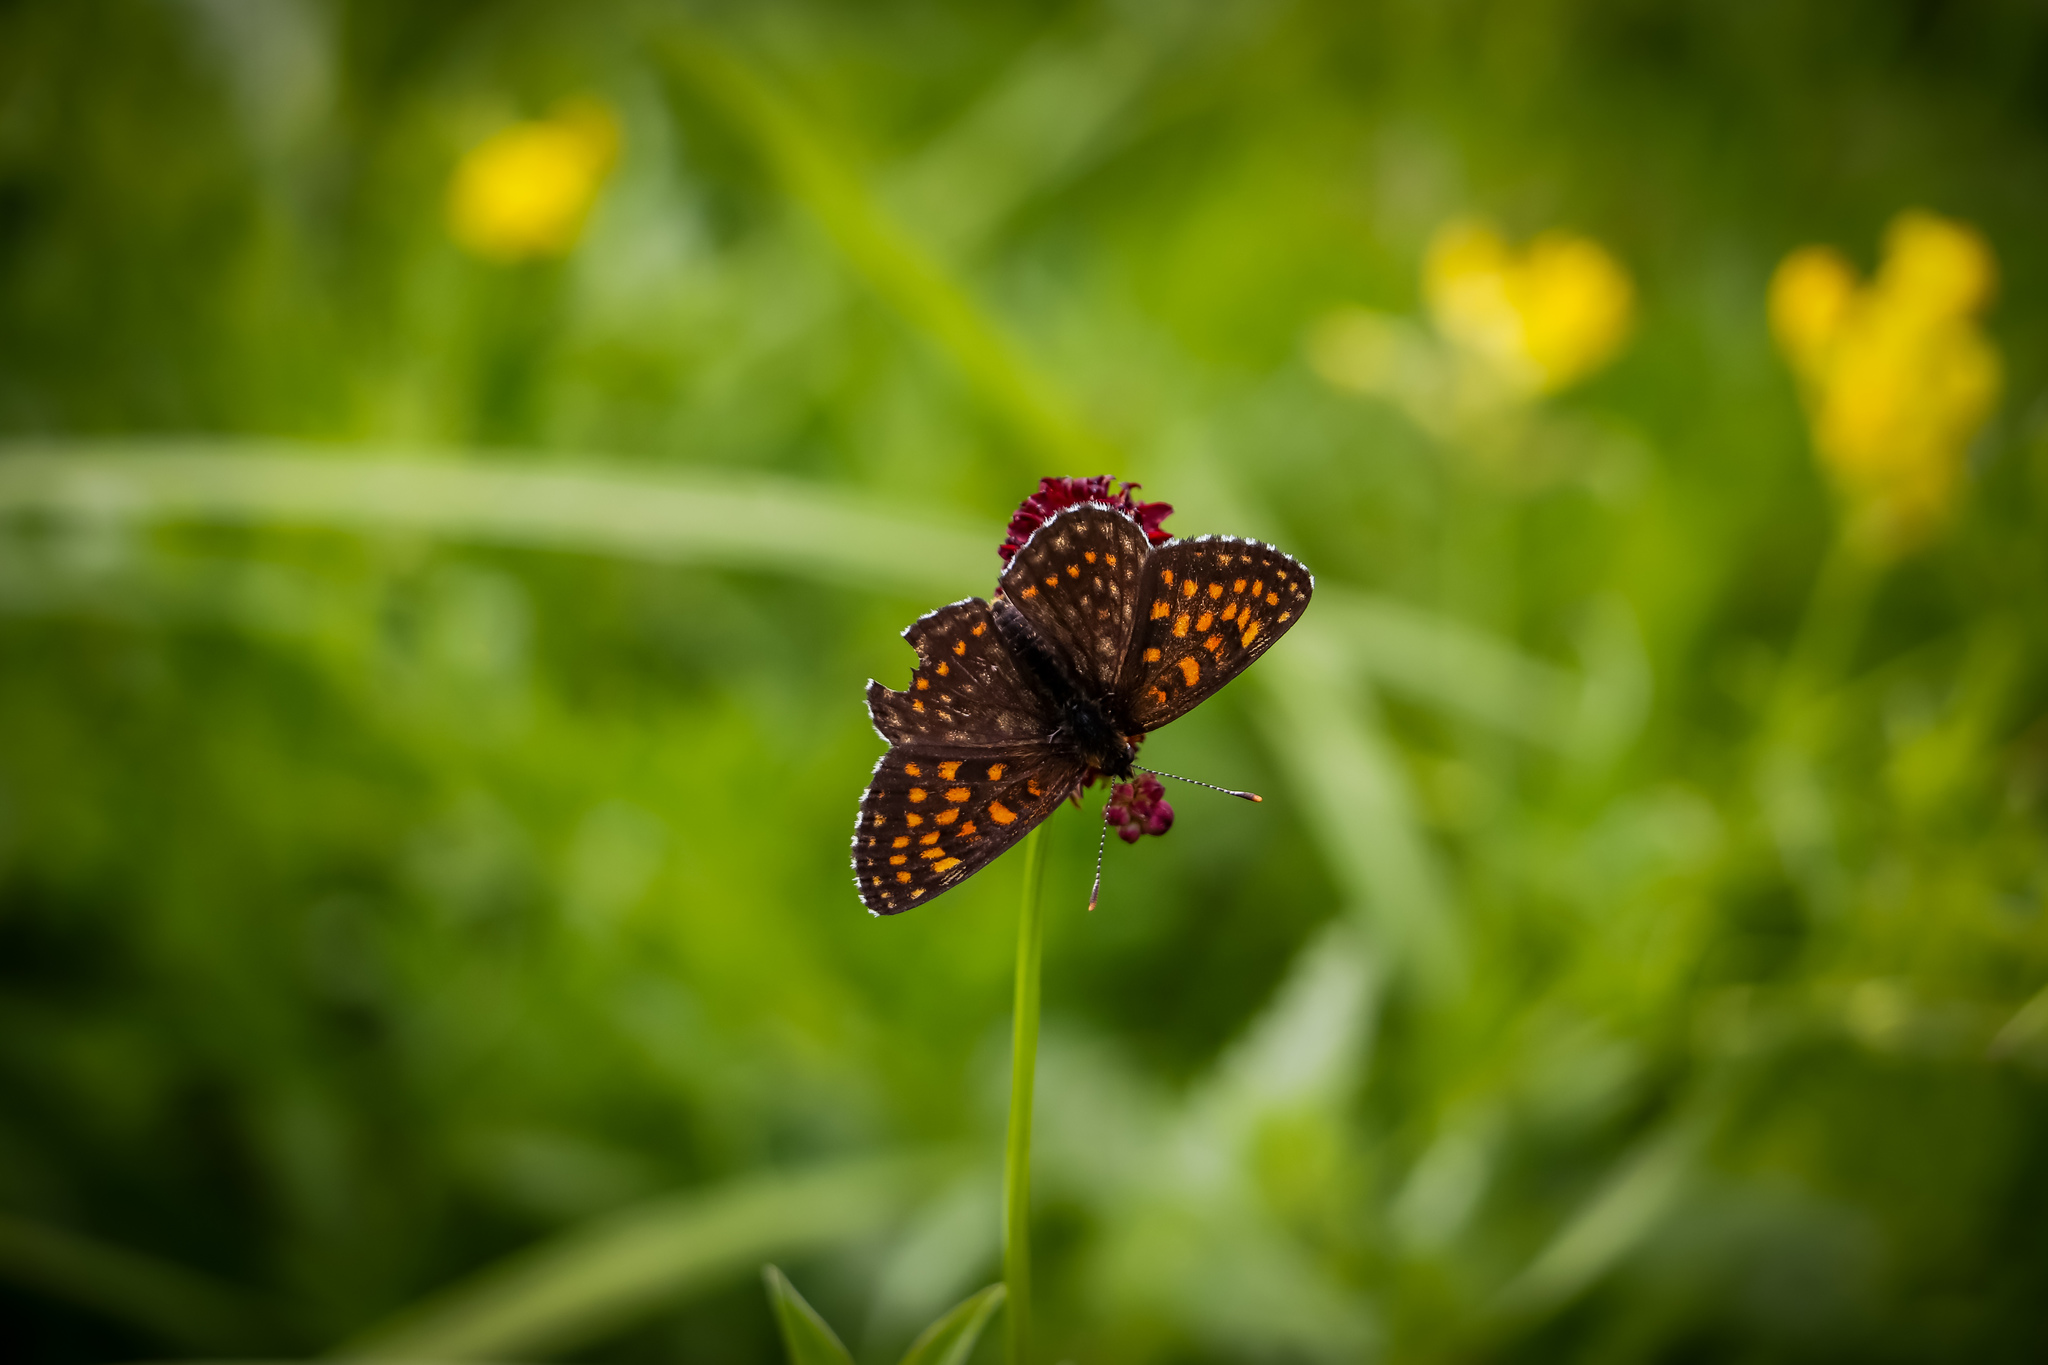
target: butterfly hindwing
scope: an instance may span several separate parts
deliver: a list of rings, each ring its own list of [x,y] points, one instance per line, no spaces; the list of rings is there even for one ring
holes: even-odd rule
[[[895,692],[872,680],[866,692],[871,718],[878,732],[890,742],[959,747],[1014,747],[1042,739],[1051,727],[1037,693],[1027,686],[992,622],[989,603],[975,597],[927,613],[902,633],[918,652],[919,662],[908,688]]]
[[[1000,579],[1003,594],[1025,618],[1037,640],[1049,649],[1078,685],[1100,701],[1112,696],[1137,617],[1142,574],[1151,549],[1144,531],[1130,516],[1102,504],[1086,504],[1059,512],[1036,531],[1013,558]]]
[[[1150,731],[1180,717],[1238,675],[1301,617],[1313,592],[1313,576],[1298,561],[1257,541],[1207,536],[1169,543],[1152,554],[1145,566],[1141,615],[1124,664],[1118,695],[1130,721],[1137,730]]]
[[[853,842],[853,866],[861,898],[874,915],[895,914],[931,898],[980,870],[1048,816],[1073,789],[1083,770],[1079,759],[1066,751],[1043,746],[973,751],[898,744],[879,760],[862,801]]]

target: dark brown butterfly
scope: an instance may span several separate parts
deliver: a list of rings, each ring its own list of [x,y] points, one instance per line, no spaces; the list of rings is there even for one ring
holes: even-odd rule
[[[1192,709],[1245,669],[1300,618],[1313,592],[1313,577],[1299,562],[1257,541],[1205,536],[1152,547],[1139,523],[1112,506],[1092,502],[1058,512],[1035,532],[1002,573],[996,603],[970,598],[925,615],[903,633],[921,660],[906,691],[892,691],[870,680],[867,699],[873,724],[891,747],[877,763],[857,819],[852,862],[862,900],[874,915],[896,914],[959,884],[1021,838],[1094,774],[1130,778],[1139,739]]]

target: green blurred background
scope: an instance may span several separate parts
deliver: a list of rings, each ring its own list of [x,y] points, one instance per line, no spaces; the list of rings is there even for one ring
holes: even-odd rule
[[[1018,869],[1006,860],[928,909],[871,921],[850,888],[845,841],[875,753],[860,687],[908,676],[900,628],[933,605],[992,589],[1003,522],[1041,474],[1119,473],[1178,507],[1168,529],[1266,537],[1317,570],[1316,611],[1247,678],[1146,747],[1163,767],[1267,794],[1256,809],[1186,788],[1172,836],[1109,849],[1103,908],[1083,915],[1096,824],[1078,811],[1052,820],[1037,1230],[1044,1362],[2036,1360],[2048,1352],[2048,631],[2048,15],[2027,2],[1725,5],[1703,0],[567,5],[294,0],[19,0],[0,9],[0,1287],[8,1357],[53,1362],[211,1357],[763,1362],[781,1359],[755,1268],[776,1259],[865,1360],[890,1360],[935,1312],[993,1277]],[[1954,512],[1913,552],[1856,554],[1765,317],[1772,270],[1797,245],[1835,242],[1867,273],[1893,215],[1915,205],[1973,224],[1997,255],[2002,397],[1972,442]],[[1463,407],[1440,391],[1421,270],[1438,227],[1462,214],[1593,238],[1634,281],[1627,344],[1578,382]],[[598,126],[581,216],[529,247],[451,235],[451,176],[508,125]],[[1367,319],[1422,379],[1332,383],[1312,341],[1332,314]]]

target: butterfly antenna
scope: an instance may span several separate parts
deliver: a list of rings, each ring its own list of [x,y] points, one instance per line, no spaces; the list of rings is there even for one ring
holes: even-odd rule
[[[1153,769],[1139,769],[1157,777],[1164,777],[1203,787],[1255,803],[1262,803],[1263,798],[1255,793],[1225,788],[1212,784]]]
[[[1105,817],[1099,837],[1094,883],[1087,909],[1091,914],[1097,907],[1102,876],[1103,858],[1106,841],[1108,822]]]

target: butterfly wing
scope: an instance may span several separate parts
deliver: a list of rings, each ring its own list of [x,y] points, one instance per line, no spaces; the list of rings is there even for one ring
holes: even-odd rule
[[[980,870],[1048,816],[1074,788],[1084,765],[1072,753],[1041,745],[1004,751],[947,749],[910,743],[893,747],[878,762],[862,802],[853,843],[853,867],[862,900],[873,915],[894,914],[931,899]]]
[[[1073,683],[1098,702],[1112,698],[1138,615],[1142,575],[1151,548],[1144,532],[1130,516],[1102,504],[1086,504],[1061,511],[1039,528],[1012,559],[1000,578],[1003,594],[1031,626],[1034,635],[1067,670]]]
[[[1239,674],[1299,620],[1313,593],[1313,577],[1301,563],[1261,542],[1205,536],[1171,543],[1154,552],[1145,565],[1141,614],[1125,660],[1117,695],[1138,731],[1152,731],[1185,714]]]
[[[1052,725],[1036,692],[1027,685],[992,621],[989,603],[975,597],[935,610],[914,623],[902,633],[920,656],[909,687],[899,693],[871,680],[866,694],[872,722],[883,738],[893,743],[960,748],[1021,746],[1044,740]]]

